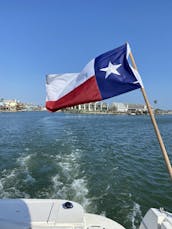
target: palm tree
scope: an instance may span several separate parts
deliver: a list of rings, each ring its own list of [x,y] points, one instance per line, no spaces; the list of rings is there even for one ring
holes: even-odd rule
[[[157,104],[157,100],[154,100],[154,104]]]
[[[156,115],[158,109],[155,107],[154,111]],[[154,104],[156,105],[157,104],[157,100],[154,100]]]

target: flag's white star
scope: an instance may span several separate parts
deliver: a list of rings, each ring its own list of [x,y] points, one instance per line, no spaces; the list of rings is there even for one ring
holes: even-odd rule
[[[109,61],[109,65],[105,68],[100,69],[100,71],[105,71],[106,72],[105,79],[112,73],[117,75],[121,75],[120,74],[117,70],[121,65],[122,64],[115,65],[114,63],[114,65],[110,62]]]

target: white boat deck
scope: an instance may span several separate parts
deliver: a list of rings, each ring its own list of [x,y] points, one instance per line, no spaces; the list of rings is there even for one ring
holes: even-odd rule
[[[77,203],[73,202],[67,202],[66,200],[42,199],[5,199],[0,201],[0,228],[5,229],[50,229],[124,229],[124,227],[114,221],[104,217],[92,214],[84,213],[82,206]]]

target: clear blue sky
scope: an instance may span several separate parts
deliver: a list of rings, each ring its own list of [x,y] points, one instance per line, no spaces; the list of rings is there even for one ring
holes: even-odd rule
[[[142,1],[134,0],[126,0],[122,1],[112,0],[0,0],[0,98],[13,98],[25,102],[32,102],[36,104],[45,104],[45,74],[52,73],[79,72],[91,59],[104,52],[119,46],[127,41],[130,43],[135,59],[151,104],[156,99],[158,102],[156,106],[165,109],[172,109],[172,60],[171,56],[172,52],[172,0],[159,1],[155,0],[146,0]],[[111,101],[137,103],[144,103],[140,90],[137,90],[111,99]]]

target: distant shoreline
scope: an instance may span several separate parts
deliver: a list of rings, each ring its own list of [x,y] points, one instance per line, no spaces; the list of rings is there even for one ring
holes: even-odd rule
[[[149,115],[149,113],[145,113],[147,114],[143,113],[143,114],[141,113],[137,114],[139,113],[133,113],[117,112],[106,112],[100,111],[102,112],[98,111],[97,112],[93,111],[84,111],[80,112],[76,111],[67,110],[63,111],[57,111],[60,112],[68,113],[79,114],[96,114],[100,115],[98,114],[102,115],[100,114],[106,115],[110,114],[111,115],[125,115],[136,116],[140,116]],[[161,113],[153,113],[156,115],[172,115],[172,112],[163,112]]]
[[[82,111],[66,110],[61,110],[54,112],[57,113],[63,113],[80,114],[89,114],[102,115],[100,114],[105,115],[125,115],[136,116],[140,116],[149,115],[149,113],[133,113],[117,112],[111,112],[95,111]],[[45,112],[47,111],[48,113],[48,110],[27,110],[21,111],[23,110],[18,111],[14,111],[0,110],[0,113],[20,113],[24,112],[22,113],[29,112]],[[153,114],[158,115],[172,115],[172,114],[171,110],[170,112],[166,111],[161,111],[163,112],[155,113]]]

